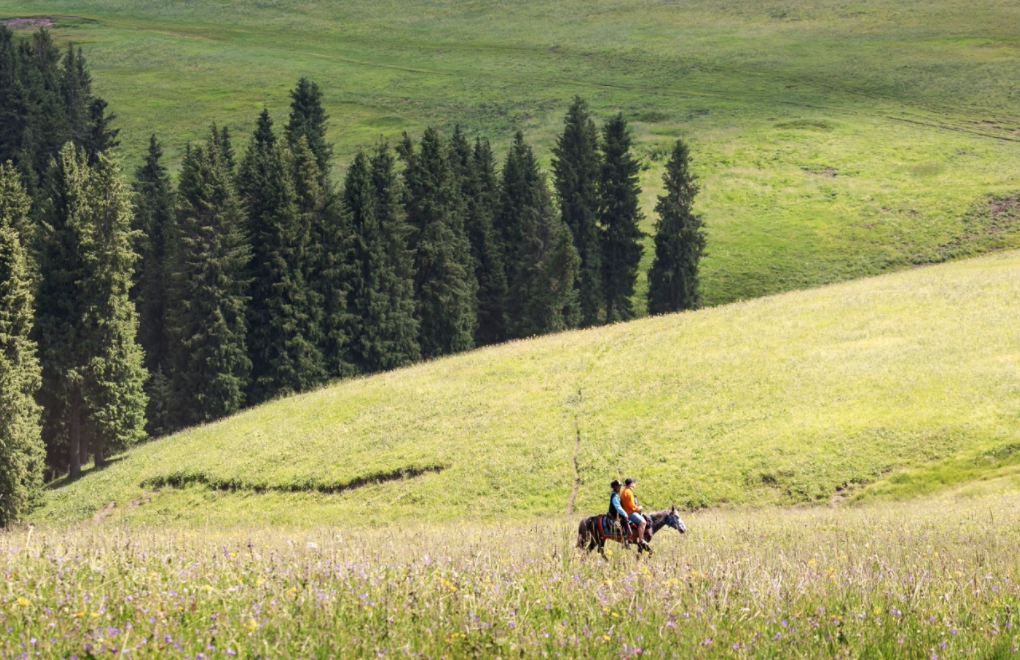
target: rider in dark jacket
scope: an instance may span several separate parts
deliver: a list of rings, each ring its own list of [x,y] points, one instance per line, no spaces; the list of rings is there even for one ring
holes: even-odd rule
[[[611,520],[616,519],[621,526],[625,539],[629,531],[628,516],[621,504],[620,495],[621,483],[617,480],[612,480],[611,485],[612,491],[610,497],[608,516]]]

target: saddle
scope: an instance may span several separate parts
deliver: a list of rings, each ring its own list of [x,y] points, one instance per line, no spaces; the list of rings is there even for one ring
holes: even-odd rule
[[[622,525],[614,518],[612,518],[606,514],[599,516],[597,527],[599,534],[602,540],[609,539],[622,541],[625,535]],[[630,541],[636,541],[636,526],[630,525],[627,536]]]

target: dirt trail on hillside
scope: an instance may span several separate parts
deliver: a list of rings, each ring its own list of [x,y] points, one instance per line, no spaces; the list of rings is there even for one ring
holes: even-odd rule
[[[53,24],[53,19],[49,17],[43,17],[20,17],[0,19],[0,24],[12,29],[25,29],[51,27]]]

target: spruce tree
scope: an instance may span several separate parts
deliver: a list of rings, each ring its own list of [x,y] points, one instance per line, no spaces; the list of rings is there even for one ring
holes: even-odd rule
[[[62,61],[60,85],[63,98],[68,126],[67,138],[78,145],[84,145],[91,135],[91,125],[89,111],[92,79],[87,69],[81,48],[75,49],[73,44],[69,44]],[[87,150],[91,157],[95,153]]]
[[[88,168],[83,158],[69,145],[55,158],[49,177],[48,193],[39,240],[40,282],[36,299],[37,312],[34,333],[38,343],[42,374],[42,387],[38,399],[44,410],[43,433],[49,465],[59,471],[67,468],[73,477],[81,473],[82,424],[85,411],[83,386],[89,357],[86,346],[85,316],[88,304],[80,285],[87,280],[87,269],[81,248],[88,230]]]
[[[625,119],[619,113],[603,127],[603,156],[600,180],[600,220],[602,228],[602,254],[603,290],[607,322],[624,321],[634,317],[632,298],[643,248],[641,241],[643,234],[638,227],[642,217],[639,205],[640,188],[639,183],[640,165],[631,152],[631,136]]]
[[[473,150],[458,127],[451,141],[451,158],[463,204],[466,234],[470,243],[474,273],[478,283],[478,323],[475,334],[475,343],[480,346],[501,342],[506,338],[505,308],[507,291],[505,268],[493,224],[499,203],[499,183],[495,168],[495,159],[488,141],[476,140]]]
[[[217,131],[215,122],[212,127],[212,138],[218,150],[220,151],[224,165],[229,173],[233,176],[236,170],[235,153],[232,144],[229,128],[226,125]]]
[[[13,159],[20,148],[25,125],[28,120],[24,107],[27,103],[26,93],[20,75],[20,59],[13,33],[4,25],[0,25],[0,163]]]
[[[564,120],[564,128],[553,151],[553,165],[555,189],[558,197],[563,221],[569,228],[580,259],[580,272],[577,283],[581,327],[588,327],[598,323],[600,310],[603,304],[600,236],[599,225],[599,195],[600,159],[597,130],[587,105],[580,97],[576,97]]]
[[[43,28],[27,40],[15,41],[12,33],[5,26],[0,26],[0,162],[12,160],[22,176],[22,182],[30,196],[37,198],[50,161],[72,134],[67,112],[67,102],[62,85],[61,56],[48,31]]]
[[[385,265],[383,239],[375,212],[375,199],[371,168],[368,157],[359,150],[348,170],[344,183],[342,201],[352,232],[352,266],[348,307],[354,320],[350,348],[351,361],[360,372],[369,373],[379,370],[385,351],[382,338],[387,302],[381,289],[381,276]]]
[[[293,146],[303,136],[317,161],[324,181],[329,177],[332,148],[326,141],[326,131],[329,118],[322,106],[322,93],[317,84],[302,76],[294,90],[290,92],[291,100],[291,110],[286,130],[287,141]]]
[[[414,320],[413,279],[410,255],[406,245],[408,233],[399,205],[398,180],[393,169],[393,157],[383,145],[371,161],[363,152],[359,152],[348,171],[344,186],[343,201],[353,236],[351,291],[349,308],[354,320],[351,347],[351,360],[362,373],[370,373],[407,364],[421,357],[417,342],[417,324]]]
[[[512,286],[520,260],[519,251],[524,239],[524,230],[521,224],[525,208],[536,204],[532,197],[537,189],[536,182],[538,167],[532,152],[525,142],[523,132],[517,132],[503,165],[500,186],[500,199],[494,225],[498,249],[503,259],[506,279],[508,286]]]
[[[26,251],[15,228],[27,222],[30,200],[21,187],[18,174],[11,163],[0,165],[0,527],[19,520],[32,506],[41,492],[45,452],[41,437],[40,410],[34,399],[41,382],[35,344],[31,339],[33,308],[32,286]]]
[[[161,162],[163,150],[155,135],[151,135],[147,153],[142,164],[136,170],[133,185],[135,214],[134,220],[139,258],[135,285],[132,292],[139,312],[139,341],[145,353],[145,364],[150,371],[165,369],[168,347],[165,326],[167,302],[167,276],[166,271],[167,241],[172,228],[175,203],[173,187],[167,170]]]
[[[167,419],[169,401],[162,398],[168,391],[166,380],[169,347],[165,323],[168,301],[167,242],[172,229],[175,202],[173,189],[168,172],[161,162],[163,150],[155,135],[151,135],[148,150],[142,165],[136,169],[134,184],[135,226],[139,261],[132,293],[139,315],[139,342],[145,354],[145,365],[150,375],[146,388],[149,399],[149,407],[146,413],[148,434],[155,437],[165,434],[172,426],[171,420]]]
[[[130,202],[116,163],[102,153],[93,168],[87,164],[86,155],[69,143],[60,151],[51,169],[41,245],[40,274],[36,328],[42,365],[43,385],[40,397],[44,407],[44,438],[54,467],[67,466],[73,476],[79,473],[92,448],[100,465],[108,454],[142,438],[146,400],[143,390],[145,375],[141,351],[136,342],[137,319],[128,295],[135,258],[132,245]]]
[[[506,160],[501,197],[501,217],[513,230],[507,233],[509,285],[507,304],[508,335],[512,338],[528,337],[566,329],[577,323],[579,314],[575,286],[578,274],[579,260],[569,229],[556,212],[548,187],[530,147],[519,132]]]
[[[414,283],[414,255],[408,246],[413,230],[407,222],[402,202],[402,189],[393,154],[387,144],[381,142],[371,160],[372,178],[376,217],[383,246],[384,260],[380,278],[380,289],[386,301],[386,310],[380,330],[381,341],[383,348],[379,369],[391,369],[409,364],[422,358],[418,341],[419,327],[415,314]]]
[[[306,140],[300,138],[290,149],[284,149],[284,156],[294,187],[301,243],[305,246],[298,260],[297,269],[304,281],[304,308],[307,318],[304,335],[314,346],[319,355],[320,367],[319,379],[328,378],[324,345],[325,296],[317,280],[322,259],[323,246],[319,240],[327,211],[327,206],[333,202],[329,187],[324,187],[321,173],[314,155],[309,148]]]
[[[105,152],[99,152],[91,169],[89,203],[91,207],[88,250],[89,279],[84,285],[89,304],[86,310],[87,318],[89,361],[86,368],[85,397],[88,412],[87,425],[96,465],[104,465],[106,457],[143,438],[147,400],[143,387],[148,375],[143,365],[143,352],[136,340],[138,332],[138,316],[129,296],[137,254],[133,250],[132,217],[130,195],[116,161]]]
[[[29,271],[29,276],[34,278],[33,267],[34,262],[29,253],[35,246],[34,242],[36,236],[35,225],[29,215],[32,202],[21,182],[21,176],[17,169],[11,162],[0,164],[0,219],[4,222],[17,234],[21,248],[25,250]]]
[[[699,188],[691,171],[689,149],[682,140],[677,140],[663,176],[665,194],[659,197],[655,208],[658,218],[655,228],[655,256],[648,274],[648,314],[660,314],[697,308],[699,304],[698,266],[705,247],[702,217],[693,212],[693,202]]]
[[[97,159],[97,155],[117,147],[120,143],[117,139],[120,129],[113,128],[112,123],[117,118],[116,114],[106,112],[109,104],[103,99],[95,98],[90,101],[88,108],[89,118],[89,132],[82,144],[90,158],[90,162],[94,164]]]
[[[238,173],[239,190],[247,216],[247,229],[252,251],[247,277],[251,284],[251,297],[247,312],[248,333],[246,341],[252,363],[250,401],[256,403],[278,396],[304,391],[323,381],[325,375],[311,315],[310,286],[307,281],[310,232],[298,207],[293,175],[282,148],[277,142],[268,113],[263,111]]]
[[[251,365],[245,345],[245,307],[248,299],[245,272],[250,252],[243,230],[244,217],[217,137],[214,132],[204,145],[190,147],[182,164],[177,197],[177,211],[170,251],[168,312],[166,325],[169,341],[171,412],[178,428],[211,421],[236,412],[244,402]]]
[[[23,178],[22,183],[38,202],[32,215],[37,215],[42,203],[42,194],[49,163],[67,140],[86,150],[90,164],[95,164],[99,153],[117,145],[116,138],[118,131],[110,126],[115,116],[108,113],[106,103],[92,93],[92,82],[82,50],[69,45],[63,56],[47,30],[40,30],[27,40],[15,40],[13,34],[5,26],[0,26],[0,161],[13,160]]]
[[[300,137],[293,151],[296,188],[299,210],[308,220],[310,235],[309,267],[310,299],[314,310],[318,310],[317,325],[317,337],[326,377],[339,378],[352,375],[353,371],[348,354],[353,318],[348,309],[348,299],[352,277],[351,234],[349,219],[323,179],[316,160],[304,139]]]
[[[474,346],[474,330],[476,325],[477,285],[471,266],[470,245],[465,234],[454,174],[450,166],[447,147],[438,132],[429,127],[423,135],[419,152],[415,152],[409,137],[405,134],[400,153],[405,160],[406,206],[409,223],[414,227],[415,283],[421,350],[424,357],[429,358],[468,350]]]

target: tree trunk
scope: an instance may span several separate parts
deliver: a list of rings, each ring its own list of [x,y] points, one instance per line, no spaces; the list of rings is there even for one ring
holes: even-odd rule
[[[106,466],[105,449],[101,442],[97,441],[96,446],[94,450],[95,460],[95,466],[98,467]]]
[[[78,454],[79,452],[79,464],[87,464],[89,459],[90,449],[90,440],[88,432],[82,432],[80,436]]]
[[[77,393],[73,395],[69,410],[69,436],[68,441],[70,472],[70,476],[75,477],[81,475],[81,459],[79,450],[81,438],[81,403],[80,398]]]

